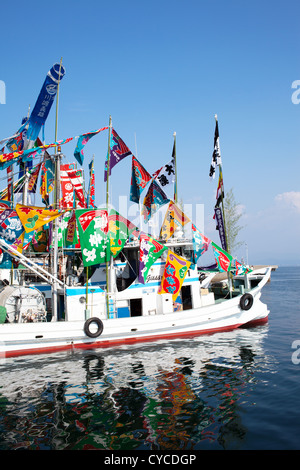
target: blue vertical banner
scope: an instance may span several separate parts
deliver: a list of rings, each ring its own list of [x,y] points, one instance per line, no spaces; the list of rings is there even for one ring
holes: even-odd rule
[[[65,74],[65,69],[62,64],[56,63],[52,67],[47,74],[46,78],[42,87],[34,107],[29,118],[29,124],[27,132],[27,140],[35,142],[36,138],[38,137],[39,133],[47,118],[56,95],[57,91],[58,84],[62,79]]]

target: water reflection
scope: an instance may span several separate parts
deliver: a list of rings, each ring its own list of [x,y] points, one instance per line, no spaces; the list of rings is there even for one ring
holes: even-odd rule
[[[68,353],[17,359],[7,359],[0,364],[0,403],[1,407],[0,428],[0,449],[108,449],[191,450],[215,448],[236,449],[241,447],[248,430],[243,423],[243,408],[252,404],[248,402],[252,389],[274,368],[274,359],[266,354],[263,348],[264,339],[268,332],[268,326],[258,328],[224,333],[182,341],[178,341],[111,350]]]

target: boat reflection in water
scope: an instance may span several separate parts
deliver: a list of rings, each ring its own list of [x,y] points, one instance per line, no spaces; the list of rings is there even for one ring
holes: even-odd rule
[[[156,450],[237,449],[242,446],[247,434],[247,428],[243,422],[243,408],[255,386],[262,382],[261,373],[270,372],[274,366],[274,360],[264,352],[263,342],[268,332],[268,325],[248,329],[241,329],[188,340],[177,340],[127,348],[73,352],[14,359],[2,359],[0,366],[1,374],[0,387],[2,408],[0,449],[57,449]]]

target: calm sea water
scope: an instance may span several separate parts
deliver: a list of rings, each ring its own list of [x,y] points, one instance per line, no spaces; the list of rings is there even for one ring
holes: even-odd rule
[[[85,449],[166,451],[171,450],[195,451],[204,449],[219,450],[225,449],[238,450],[285,450],[300,449],[300,267],[281,267],[272,274],[271,282],[264,288],[262,299],[270,308],[269,323],[264,326],[191,339],[147,344],[141,346],[84,352],[75,352],[1,360],[0,365],[0,450],[26,449],[31,450],[66,450]]]

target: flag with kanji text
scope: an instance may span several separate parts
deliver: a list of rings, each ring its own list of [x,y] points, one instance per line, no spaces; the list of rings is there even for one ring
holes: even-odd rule
[[[108,213],[106,209],[98,209],[94,210],[84,209],[77,209],[75,212],[78,229],[82,255],[83,264],[85,267],[91,265],[100,264],[106,261],[106,252],[109,239],[107,238],[108,226]]]

